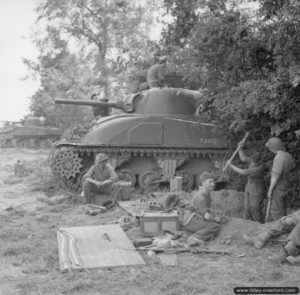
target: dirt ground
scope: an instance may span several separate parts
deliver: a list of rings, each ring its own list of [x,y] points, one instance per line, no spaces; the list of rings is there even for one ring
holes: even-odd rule
[[[279,250],[280,246],[273,244],[262,250],[253,249],[244,243],[241,237],[243,233],[253,234],[259,231],[262,226],[255,223],[232,217],[223,227],[216,240],[207,245],[212,248],[231,250],[230,256],[183,254],[177,255],[178,266],[172,267],[163,266],[157,256],[149,256],[142,254],[146,264],[142,266],[119,267],[84,271],[60,272],[57,245],[56,232],[58,227],[97,225],[108,223],[126,215],[125,211],[118,207],[111,211],[94,216],[86,215],[77,195],[68,193],[53,179],[49,167],[49,151],[40,150],[0,149],[0,290],[0,294],[8,295],[15,294],[111,294],[161,294],[168,295],[197,294],[233,294],[234,287],[241,286],[249,286],[253,287],[264,286],[300,286],[300,267],[285,265],[275,265],[267,260],[268,255]],[[15,177],[14,172],[14,165],[18,159],[23,160],[28,168],[28,175],[23,177]],[[126,232],[130,239],[136,235],[139,229],[133,229]],[[223,242],[226,237],[231,237],[231,244],[227,245]]]

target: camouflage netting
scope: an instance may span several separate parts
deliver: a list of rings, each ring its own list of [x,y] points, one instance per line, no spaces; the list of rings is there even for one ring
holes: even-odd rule
[[[61,137],[62,140],[65,140],[71,142],[77,142],[90,130],[90,126],[85,126],[78,124],[76,124],[70,127],[65,130]]]

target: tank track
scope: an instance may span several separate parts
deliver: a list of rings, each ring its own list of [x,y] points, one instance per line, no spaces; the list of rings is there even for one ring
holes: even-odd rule
[[[188,154],[194,157],[207,156],[213,159],[216,158],[224,157],[229,150],[226,148],[214,149],[208,148],[204,149],[194,148],[154,148],[132,147],[102,147],[82,146],[66,144],[58,144],[57,148],[67,147],[69,149],[80,154],[94,155],[98,153],[106,153],[111,156],[118,154],[129,154],[135,156],[139,155],[144,156],[175,157],[178,155],[184,155]]]
[[[75,190],[80,189],[82,176],[84,175],[92,163],[96,154],[101,153],[106,153],[110,158],[120,160],[127,158],[139,156],[145,156],[159,158],[179,158],[188,155],[192,158],[203,156],[209,157],[213,160],[223,158],[227,155],[228,149],[217,149],[177,148],[160,148],[126,147],[109,147],[79,146],[71,143],[57,143],[55,152],[60,150],[64,151],[72,152],[82,159],[82,168],[80,173],[75,166],[73,177],[66,178],[58,176],[55,172],[59,169],[64,169],[61,167],[53,167],[53,159],[51,166],[53,172],[68,189]],[[65,174],[72,174],[72,170],[71,172],[62,173]]]

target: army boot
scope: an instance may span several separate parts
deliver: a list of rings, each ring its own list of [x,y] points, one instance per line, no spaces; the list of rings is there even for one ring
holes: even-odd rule
[[[287,244],[284,246],[286,247],[284,247],[287,252],[290,256],[297,256],[297,255],[299,251],[298,247],[297,246],[293,241],[289,240]]]
[[[288,256],[286,259],[288,262],[294,265],[300,266],[300,256],[294,257],[296,256]]]
[[[262,233],[255,237],[256,236],[251,237],[247,235],[246,234],[242,236],[244,240],[248,243],[252,245],[256,248],[258,249],[262,249],[268,240],[269,240],[270,236],[266,233]]]
[[[193,236],[190,236],[187,240],[185,244],[186,247],[190,247],[203,246],[205,245],[205,242],[203,240],[199,239],[196,237],[192,235]]]
[[[275,254],[271,256],[270,256],[267,258],[273,262],[277,263],[281,263],[281,264],[285,262],[287,262],[288,253],[287,253],[286,249],[282,249],[279,253],[280,254]]]

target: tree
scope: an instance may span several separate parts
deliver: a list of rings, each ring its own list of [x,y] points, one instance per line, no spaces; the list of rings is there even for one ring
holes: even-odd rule
[[[34,40],[40,52],[38,64],[34,64],[30,61],[25,61],[32,71],[40,77],[41,87],[32,99],[32,110],[36,113],[45,114],[53,124],[68,125],[71,121],[51,113],[54,109],[53,101],[55,97],[61,97],[75,99],[85,99],[96,92],[110,99],[114,99],[117,95],[120,99],[126,91],[125,87],[130,81],[126,74],[131,72],[131,64],[140,56],[149,55],[150,42],[147,32],[148,24],[153,21],[151,14],[146,10],[146,6],[139,6],[131,1],[111,0],[102,1],[94,0],[85,1],[65,0],[57,1],[41,0],[37,8],[38,20],[40,31],[34,36]],[[77,106],[72,109],[73,120],[82,121],[88,117],[85,110],[84,115]],[[70,107],[64,107],[70,111]],[[45,109],[51,112],[45,113]],[[53,120],[55,115],[57,119]]]
[[[250,130],[255,142],[262,144],[271,136],[278,136],[286,143],[289,150],[299,163],[300,158],[298,137],[300,126],[299,112],[300,108],[300,56],[299,52],[300,38],[300,2],[291,0],[284,1],[278,0],[258,0],[260,6],[258,10],[250,16],[237,6],[232,6],[232,1],[216,1],[207,0],[193,1],[194,11],[197,16],[183,43],[175,42],[177,35],[181,33],[177,20],[185,18],[175,0],[166,0],[167,8],[171,7],[175,21],[167,27],[161,44],[166,48],[171,43],[174,50],[172,55],[181,67],[189,87],[194,89],[205,88],[207,93],[202,102],[205,107],[205,112],[216,124],[226,127],[234,145],[246,130]],[[296,182],[294,196],[300,192],[299,174],[295,173],[294,178]],[[182,1],[181,6],[191,5],[192,1]]]
[[[147,47],[147,37],[145,29],[151,20],[151,18],[147,16],[145,7],[135,5],[132,1],[118,0],[107,0],[103,1],[91,0],[88,1],[68,0],[55,1],[45,0],[38,6],[39,19],[47,19],[47,30],[51,29],[64,38],[72,38],[76,44],[80,46],[80,54],[86,56],[94,69],[94,83],[102,87],[106,96],[110,96],[110,88],[114,82],[113,76],[117,75],[123,68],[125,64],[131,61],[132,57],[136,52],[136,48]],[[142,42],[144,45],[137,45]]]
[[[168,45],[178,46],[183,47],[186,43],[188,39],[190,33],[198,19],[198,16],[195,10],[197,2],[196,0],[187,0],[183,1],[177,0],[164,0],[164,7],[168,13],[172,16],[173,22],[164,24],[166,25],[162,33],[163,42]]]

